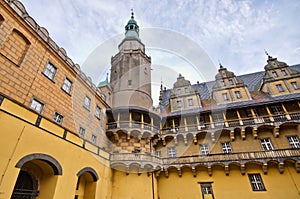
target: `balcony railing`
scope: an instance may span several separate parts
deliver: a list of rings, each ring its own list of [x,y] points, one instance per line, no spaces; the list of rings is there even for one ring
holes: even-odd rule
[[[249,152],[245,152],[226,154],[212,154],[204,156],[196,155],[198,156],[188,156],[168,158],[162,158],[158,157],[148,154],[134,154],[130,153],[111,154],[111,163],[118,162],[122,162],[126,163],[130,162],[134,163],[135,162],[146,162],[158,164],[162,166],[170,165],[183,164],[202,163],[227,162],[241,162],[257,160],[263,159],[264,160],[274,160],[283,159],[296,158],[300,158],[300,149],[278,149],[280,150],[265,151]]]
[[[152,124],[137,122],[133,121],[131,122],[125,121],[121,121],[119,122],[115,122],[109,123],[107,124],[107,128],[108,130],[120,128],[134,128],[143,129],[147,130],[152,131],[155,133],[159,133],[159,131],[157,127],[150,125]]]

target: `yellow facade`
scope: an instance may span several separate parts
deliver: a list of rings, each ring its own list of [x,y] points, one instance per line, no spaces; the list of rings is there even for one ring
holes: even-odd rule
[[[259,80],[259,88],[246,84],[247,78],[242,79],[221,66],[209,94],[203,94],[202,85],[192,85],[180,75],[174,84],[174,88],[160,91],[160,112],[147,108],[151,102],[151,93],[149,85],[142,89],[144,93],[130,96],[132,101],[124,108],[122,98],[115,99],[114,97],[123,95],[130,82],[122,80],[119,90],[114,90],[107,80],[95,86],[91,81],[67,55],[65,50],[56,45],[49,36],[47,30],[39,26],[27,13],[23,5],[18,0],[6,1],[0,2],[0,150],[0,199],[24,197],[46,199],[50,198],[91,199],[172,199],[245,198],[287,198],[295,199],[300,198],[300,144],[299,140],[300,130],[299,75],[298,67],[293,68],[269,56],[265,68],[265,76]],[[135,50],[134,60],[142,56],[150,68],[151,60],[142,49],[129,49],[144,46],[138,39],[138,26],[132,14],[126,29],[125,37],[120,49],[125,52]],[[122,63],[122,52],[112,59],[114,66],[127,67],[128,63]],[[137,73],[132,76],[134,85],[139,78]],[[140,81],[148,83],[152,78],[148,76]],[[148,75],[143,71],[139,71],[141,75]],[[126,36],[134,34],[135,39]],[[117,81],[118,75],[112,78]]]

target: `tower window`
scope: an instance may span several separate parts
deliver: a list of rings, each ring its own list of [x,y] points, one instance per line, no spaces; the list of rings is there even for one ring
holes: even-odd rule
[[[287,76],[287,74],[286,70],[283,70],[281,71],[283,76]]]
[[[176,148],[174,147],[168,147],[167,150],[169,159],[170,158],[176,157]]]
[[[232,85],[234,84],[232,79],[229,79],[229,84]]]
[[[238,99],[242,98],[242,96],[240,92],[241,91],[235,91],[236,98]]]
[[[132,80],[128,80],[128,86],[131,86],[132,84]]]
[[[30,108],[38,112],[39,113],[41,113],[44,106],[45,105],[41,102],[35,99],[32,99],[32,101],[30,105]]]
[[[295,90],[299,89],[298,84],[297,86],[297,82],[291,82],[291,84]]]
[[[51,80],[53,80],[57,70],[57,68],[51,63],[49,61],[45,69],[44,74],[44,75],[50,79]]]
[[[72,84],[72,82],[66,77],[63,84],[62,89],[63,90],[67,93],[70,93]]]
[[[281,84],[277,84],[276,86],[279,92],[284,92],[284,90]]]
[[[63,116],[57,112],[55,112],[53,119],[53,120],[59,124],[62,124],[63,120]]]
[[[177,89],[177,94],[180,95],[181,93],[181,89]]]
[[[223,93],[222,96],[224,101],[228,101],[229,99],[227,93]]]
[[[225,143],[221,143],[222,147],[222,150],[224,154],[232,153],[232,150],[230,142],[223,142]]]
[[[87,96],[86,95],[84,102],[84,107],[89,110],[90,109],[91,99]]]
[[[252,188],[253,191],[266,191],[266,190],[264,185],[260,174],[248,174],[248,175]]]
[[[273,150],[274,149],[272,144],[270,138],[263,138],[265,139],[260,139],[261,145],[264,150]]]
[[[189,93],[189,89],[187,88],[185,88],[185,93]]]
[[[279,76],[278,75],[276,71],[273,71],[272,73],[275,78]]]
[[[289,143],[292,148],[300,148],[300,142],[298,136],[294,135],[296,136],[288,136],[287,138]]]

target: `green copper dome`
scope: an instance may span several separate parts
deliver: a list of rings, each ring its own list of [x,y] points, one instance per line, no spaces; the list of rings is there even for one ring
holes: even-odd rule
[[[131,15],[131,19],[130,19],[125,27],[125,37],[128,38],[134,38],[139,39],[139,25],[138,27],[137,23],[134,18],[134,14],[132,10]]]

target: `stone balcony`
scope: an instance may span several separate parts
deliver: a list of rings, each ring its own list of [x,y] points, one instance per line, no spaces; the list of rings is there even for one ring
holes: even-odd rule
[[[212,154],[204,156],[197,155],[195,156],[186,156],[170,158],[162,158],[154,156],[150,154],[134,154],[130,153],[118,154],[111,154],[110,159],[112,168],[114,168],[114,165],[119,165],[121,164],[126,166],[128,172],[130,172],[130,165],[139,165],[143,170],[148,164],[148,170],[156,170],[159,172],[164,170],[167,176],[168,168],[176,168],[181,176],[181,167],[190,167],[194,174],[197,167],[205,167],[210,175],[212,175],[212,167],[215,165],[219,165],[223,166],[225,171],[226,175],[229,174],[229,167],[232,163],[239,166],[243,175],[245,172],[246,164],[253,163],[260,164],[264,173],[267,173],[268,167],[268,162],[277,162],[278,168],[281,173],[283,172],[284,168],[285,161],[290,161],[294,163],[296,171],[300,172],[300,149],[279,149],[277,150],[267,151],[245,152],[234,153],[226,154]]]

